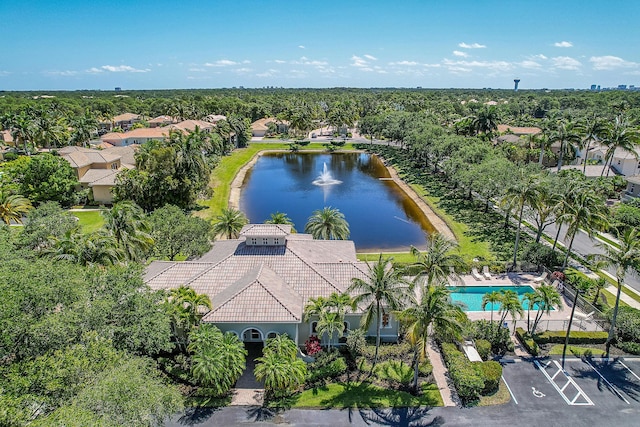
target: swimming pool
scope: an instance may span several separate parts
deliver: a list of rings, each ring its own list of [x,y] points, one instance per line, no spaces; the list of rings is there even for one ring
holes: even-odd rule
[[[447,289],[451,291],[450,295],[453,302],[465,304],[465,311],[482,311],[482,299],[485,294],[494,291],[511,290],[517,293],[521,302],[527,292],[535,292],[531,286],[448,286]],[[493,310],[496,311],[499,309],[499,304],[493,303]],[[490,312],[492,303],[487,305],[484,311]],[[523,309],[527,311],[528,303],[523,302]],[[538,310],[535,304],[533,309]]]

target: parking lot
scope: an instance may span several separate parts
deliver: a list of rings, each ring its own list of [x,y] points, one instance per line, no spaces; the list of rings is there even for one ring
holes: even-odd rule
[[[617,411],[637,412],[640,408],[640,359],[612,359],[608,361],[599,358],[589,359],[567,358],[563,370],[560,357],[538,359],[518,359],[504,363],[503,378],[509,389],[512,396],[512,404],[523,410],[537,410],[552,413],[565,409],[583,407],[597,408],[599,413],[603,411]]]

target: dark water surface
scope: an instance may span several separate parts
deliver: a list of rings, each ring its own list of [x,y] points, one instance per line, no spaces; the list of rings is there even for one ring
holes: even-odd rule
[[[377,157],[364,153],[342,153],[330,154],[308,153],[279,153],[262,155],[253,168],[247,173],[241,194],[240,207],[252,223],[262,223],[274,212],[284,212],[292,219],[298,232],[304,232],[304,227],[311,213],[326,206],[339,209],[345,216],[351,231],[350,239],[354,241],[358,252],[372,252],[377,250],[392,251],[407,250],[411,244],[422,249],[426,243],[426,233],[433,233],[433,228],[417,206],[393,181],[383,179],[389,177],[388,171]],[[341,184],[326,186],[318,186],[311,183],[322,173],[325,162],[334,179],[341,180]]]

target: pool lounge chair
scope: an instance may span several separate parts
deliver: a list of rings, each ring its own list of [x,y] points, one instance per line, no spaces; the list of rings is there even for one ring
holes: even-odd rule
[[[488,266],[484,266],[483,268],[482,275],[486,278],[484,279],[491,280],[492,278],[492,276],[489,271],[489,267]]]
[[[591,312],[587,314],[583,314],[579,312],[574,313],[574,317],[580,320],[590,320],[591,318],[595,313],[595,311],[591,311]]]
[[[483,278],[479,273],[477,269],[477,268],[473,267],[471,272],[473,277],[477,280],[481,281]]]
[[[546,271],[541,275],[533,279],[533,282],[538,283],[543,282],[546,278],[548,274]]]

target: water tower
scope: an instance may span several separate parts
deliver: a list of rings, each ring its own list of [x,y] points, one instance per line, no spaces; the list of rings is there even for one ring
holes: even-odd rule
[[[517,78],[515,79],[514,80],[514,91],[517,91],[518,89],[518,85],[520,81],[521,80]]]

